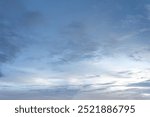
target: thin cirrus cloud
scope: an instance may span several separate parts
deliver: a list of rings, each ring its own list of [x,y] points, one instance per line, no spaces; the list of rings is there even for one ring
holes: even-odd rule
[[[149,21],[150,23],[149,16],[150,12],[149,7],[150,3],[146,0],[126,1],[100,0],[102,1],[94,0],[93,1],[87,0],[76,0],[64,1],[34,0],[29,1],[23,0],[13,0],[13,4],[11,0],[1,0],[0,3],[1,7],[0,8],[0,45],[0,99],[149,99],[150,97],[147,85],[149,80],[150,58]]]

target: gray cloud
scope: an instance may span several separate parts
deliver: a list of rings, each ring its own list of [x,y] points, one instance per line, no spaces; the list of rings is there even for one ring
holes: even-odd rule
[[[150,87],[150,80],[148,80],[141,82],[137,83],[133,83],[128,86],[142,87]]]
[[[98,99],[105,100],[140,100],[138,99],[142,100],[145,99],[149,99],[150,97],[148,96],[149,97],[142,95],[143,94],[138,92],[143,92],[138,89],[129,89],[131,90],[120,91],[122,90],[116,91],[110,91],[102,93],[97,91],[98,92],[92,92],[94,91],[90,92],[83,92],[85,93],[81,92],[77,94],[79,95],[77,95],[72,99],[78,99],[82,100],[83,98],[83,100],[87,99],[92,100],[100,100]]]
[[[62,34],[61,34],[63,38],[65,38],[64,42],[61,43],[64,43],[64,52],[68,50],[70,51],[68,53],[64,53],[64,55],[63,55],[65,60],[70,61],[78,60],[83,59],[89,58],[94,56],[94,52],[98,50],[99,44],[98,40],[97,40],[90,35],[86,29],[87,27],[87,25],[81,22],[74,22],[70,23],[63,31]]]
[[[31,41],[32,34],[27,31],[27,26],[29,29],[29,25],[31,25],[32,24],[26,25],[28,24],[24,22],[32,23],[37,21],[37,23],[40,16],[38,12],[31,12],[27,11],[26,7],[22,4],[22,1],[18,0],[10,1],[12,0],[1,0],[0,3],[1,7],[0,8],[0,46],[0,69],[2,69],[3,65],[3,64],[7,64],[11,63],[18,58],[18,56],[24,53],[23,48],[28,47],[26,46],[32,44],[33,41]],[[37,24],[36,22],[35,24]]]
[[[0,62],[3,63],[8,61],[15,57],[16,54],[19,50],[17,46],[11,43],[13,42],[11,42],[12,40],[10,42],[10,38],[9,40],[4,37],[1,37],[0,44]]]
[[[18,100],[16,99],[21,100],[25,100],[23,99],[27,100],[30,99],[28,100],[35,99],[39,100],[42,99],[48,100],[52,99],[50,100],[55,99],[72,99],[75,94],[76,96],[76,94],[78,91],[78,89],[70,89],[66,87],[55,87],[55,89],[42,89],[26,90],[16,90],[14,91],[10,90],[6,90],[4,91],[0,90],[0,99],[4,99],[6,100],[13,99]]]
[[[20,32],[21,31],[17,29],[18,26],[16,21],[18,21],[20,17],[22,11],[22,7],[19,1],[18,0],[14,0],[12,4],[12,1],[10,0],[3,0],[1,1],[0,2],[1,5],[0,10],[0,68],[2,71],[3,64],[12,62],[17,56],[21,49],[25,44],[24,42],[26,42],[23,37],[23,35],[19,34]],[[17,16],[19,17],[15,16],[15,19],[13,15],[19,15]],[[3,74],[2,72],[1,74]]]
[[[0,71],[0,78],[4,76],[3,75]]]
[[[1,4],[0,11],[0,16],[1,14],[0,21],[0,53],[0,63],[4,63],[9,61],[13,59],[20,50],[20,48],[22,45],[21,41],[23,40],[22,37],[23,37],[19,32],[17,29],[18,25],[17,25],[19,21],[23,11],[24,11],[24,8],[20,1],[18,0],[10,1],[12,0],[1,0],[0,3]],[[15,18],[14,16],[15,13]]]
[[[26,11],[22,17],[22,18],[21,22],[22,20],[22,25],[27,28],[31,30],[32,31],[33,30],[37,30],[37,29],[39,26],[41,30],[41,28],[46,28],[46,27],[50,21],[50,18],[48,23],[48,19],[46,19],[46,17],[41,13],[43,12],[37,11]]]
[[[72,22],[64,26],[58,28],[61,28],[54,33],[58,33],[58,36],[53,38],[49,37],[50,38],[49,40],[43,39],[42,38],[42,43],[38,43],[43,47],[44,45],[45,50],[49,52],[49,56],[46,56],[49,58],[49,62],[56,64],[56,63],[60,64],[61,63],[67,63],[84,60],[96,56],[95,52],[98,50],[99,46],[99,40],[98,40],[95,38],[93,38],[93,35],[90,35],[88,30],[86,29],[88,25],[83,23],[84,22]],[[37,42],[35,40],[35,43],[37,43]],[[38,41],[41,39],[37,40]]]

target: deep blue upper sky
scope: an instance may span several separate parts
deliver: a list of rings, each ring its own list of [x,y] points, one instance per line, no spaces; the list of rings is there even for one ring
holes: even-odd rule
[[[150,6],[150,0],[0,0],[0,99],[108,99],[150,99],[150,76]]]

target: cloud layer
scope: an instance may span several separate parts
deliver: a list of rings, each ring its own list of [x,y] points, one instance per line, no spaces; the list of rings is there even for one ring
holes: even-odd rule
[[[44,1],[36,0],[27,1],[23,0],[13,0],[13,4],[11,0],[0,0],[0,27],[0,99],[150,99],[149,85],[150,67],[150,32],[150,7],[149,9],[150,4],[148,0],[139,1],[139,0],[132,1],[128,0],[124,1],[116,0],[92,0],[94,1],[86,0],[72,0],[68,1],[42,0]]]

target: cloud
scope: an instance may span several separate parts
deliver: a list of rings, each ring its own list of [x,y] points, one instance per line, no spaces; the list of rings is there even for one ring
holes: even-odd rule
[[[3,75],[0,71],[0,78],[4,76]]]
[[[46,19],[46,17],[41,13],[43,12],[37,11],[26,11],[22,17],[22,25],[27,28],[31,30],[32,29],[33,30],[37,30],[38,27],[43,28],[47,27],[46,26],[46,24],[47,26],[50,21],[48,23],[48,19]]]
[[[4,90],[6,91],[0,90],[1,96],[0,94],[0,99],[6,99],[4,100],[15,99],[15,100],[18,99],[18,100],[23,99],[28,100],[28,99],[32,100],[30,99],[36,99],[38,100],[43,99],[47,100],[46,99],[48,100],[53,99],[72,99],[75,94],[76,96],[76,94],[78,91],[78,89],[69,89],[66,87],[55,87],[55,90],[54,88],[38,89],[38,88],[31,90]]]
[[[94,91],[90,92],[81,92],[77,94],[79,95],[74,95],[76,96],[72,99],[78,99],[83,100],[81,99],[86,100],[84,99],[91,100],[100,100],[98,99],[107,100],[142,100],[147,99],[147,101],[150,97],[148,96],[142,95],[140,92],[139,94],[140,90],[138,89],[130,89],[128,90],[122,91],[122,90],[106,92],[103,93],[102,91],[102,93],[97,91],[98,92],[92,92]]]
[[[21,35],[18,29],[17,29],[19,25],[18,24],[20,23],[18,23],[23,12],[24,12],[24,8],[21,2],[17,0],[14,0],[13,2],[10,0],[1,0],[0,3],[2,7],[0,9],[1,12],[0,13],[1,16],[0,21],[0,31],[1,29],[0,36],[0,63],[4,63],[9,61],[13,59],[20,50],[20,49],[25,41],[23,39],[23,35]],[[15,14],[15,18],[14,16]]]
[[[137,83],[130,84],[129,86],[142,87],[148,87],[149,89],[150,85],[150,81],[148,80],[145,81]]]
[[[146,4],[145,7],[146,12],[147,10],[147,19],[150,20],[150,4]]]
[[[35,25],[39,23],[38,21],[40,21],[39,19],[41,15],[40,13],[35,11],[36,12],[28,11],[27,9],[24,5],[22,1],[16,0],[13,1],[13,4],[11,0],[1,0],[0,3],[2,7],[0,9],[0,16],[1,14],[0,21],[0,61],[0,66],[1,72],[6,71],[2,68],[9,64],[13,64],[20,55],[24,54],[24,50],[22,49],[29,47],[27,46],[33,43],[31,42],[35,41],[30,38],[33,37],[33,34],[31,34],[27,31],[27,27],[30,28],[28,27],[32,24],[26,25],[28,24],[24,22],[29,22],[33,24],[34,21]],[[6,74],[9,75],[9,74],[10,73]],[[3,72],[2,74],[4,74]],[[36,22],[38,23],[35,23]]]
[[[60,61],[64,62],[79,61],[83,59],[89,58],[94,56],[94,52],[98,50],[98,47],[99,45],[96,39],[92,38],[86,29],[86,27],[87,25],[81,22],[71,22],[71,23],[64,27],[64,28],[60,33],[61,38],[56,41],[54,41],[54,44],[56,44],[55,50],[58,55],[61,55],[60,60]]]
[[[2,39],[0,42],[0,61],[1,63],[6,62],[10,60],[15,57],[16,54],[19,50],[16,45],[12,44],[12,41],[11,43],[12,39],[11,41],[7,39],[6,38],[10,37],[8,36],[0,38]]]

